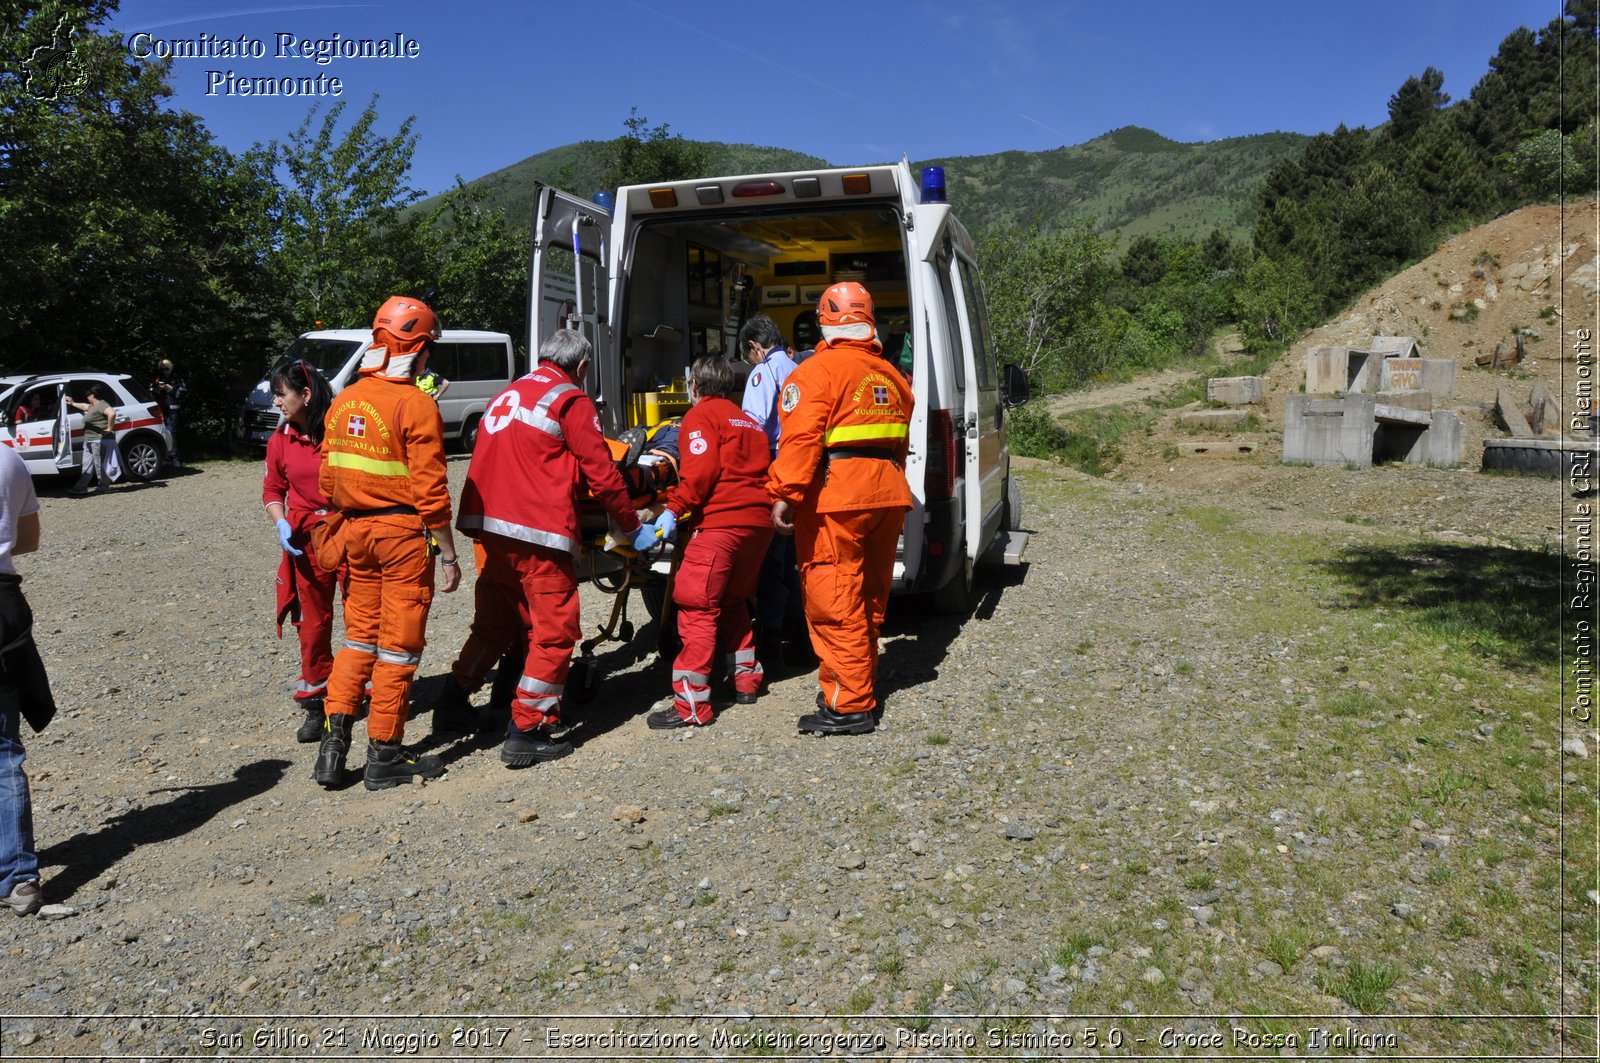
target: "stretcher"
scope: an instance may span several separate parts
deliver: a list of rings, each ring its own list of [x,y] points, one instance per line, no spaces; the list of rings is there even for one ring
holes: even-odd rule
[[[638,652],[638,659],[653,651],[665,655],[676,651],[676,631],[672,619],[671,586],[682,556],[675,543],[664,542],[640,554],[616,530],[596,500],[587,496],[579,506],[580,529],[586,544],[579,558],[579,576],[613,599],[607,620],[599,626],[594,636],[581,641],[568,673],[565,696],[580,705],[593,699],[602,677],[594,651],[608,643],[632,644],[639,633],[627,615],[632,594],[637,590],[646,609],[653,645]],[[636,510],[658,516],[678,476],[677,417],[656,425],[627,429],[619,439],[607,440]]]

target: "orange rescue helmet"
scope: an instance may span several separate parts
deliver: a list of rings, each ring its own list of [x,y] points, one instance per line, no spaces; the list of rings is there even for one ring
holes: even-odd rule
[[[391,355],[416,353],[427,343],[438,339],[442,335],[437,316],[426,304],[417,299],[397,295],[389,298],[378,310],[373,323],[374,341],[388,348]]]
[[[836,283],[826,289],[819,300],[817,311],[818,324],[824,328],[856,324],[876,325],[872,297],[864,286],[854,281]]]

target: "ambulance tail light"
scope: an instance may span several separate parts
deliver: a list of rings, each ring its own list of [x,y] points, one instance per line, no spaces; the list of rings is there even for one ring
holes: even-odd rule
[[[848,195],[854,195],[867,194],[871,192],[871,175],[867,173],[850,173],[842,176],[841,181],[843,192]]]
[[[651,206],[658,209],[671,208],[676,207],[678,202],[675,190],[667,186],[667,188],[651,188],[648,193]]]
[[[925,204],[947,202],[945,178],[945,172],[943,167],[924,167],[921,171],[921,202]]]
[[[953,497],[956,474],[956,457],[958,453],[950,411],[946,409],[937,409],[931,412],[929,430],[929,458],[927,465],[926,500],[931,503],[948,501]]]

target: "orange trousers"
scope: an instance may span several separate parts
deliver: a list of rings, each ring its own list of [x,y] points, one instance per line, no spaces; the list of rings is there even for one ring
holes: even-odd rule
[[[343,532],[350,580],[344,597],[345,639],[327,683],[326,713],[355,715],[367,684],[371,684],[367,735],[373,741],[401,741],[409,712],[411,685],[425,644],[425,629],[435,585],[434,565],[415,515],[385,515],[347,520]]]
[[[455,681],[467,691],[476,690],[491,667],[506,653],[526,645],[521,677],[512,707],[513,722],[523,731],[559,724],[562,702],[572,651],[581,633],[574,560],[569,553],[486,532],[480,539],[485,558],[475,586],[475,608],[469,636],[451,670]]]
[[[818,681],[825,701],[836,713],[869,712],[876,707],[875,686],[878,664],[878,640],[892,581],[895,550],[906,510],[891,508],[817,514],[801,510],[794,515],[796,547],[807,618],[814,650],[820,660]]]

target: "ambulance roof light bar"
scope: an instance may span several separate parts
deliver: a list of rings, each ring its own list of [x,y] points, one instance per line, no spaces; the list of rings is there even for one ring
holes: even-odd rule
[[[931,166],[922,168],[921,173],[921,194],[920,201],[925,204],[930,203],[947,203],[944,167]]]

